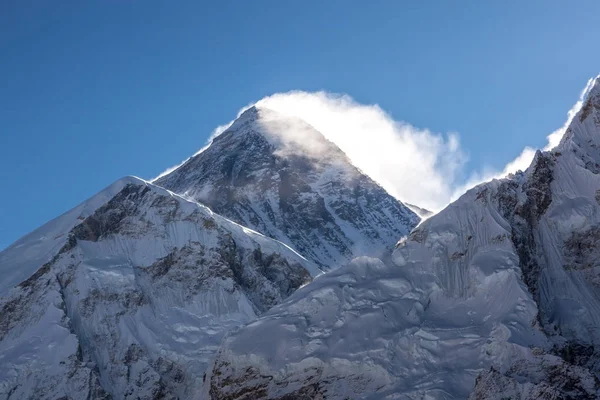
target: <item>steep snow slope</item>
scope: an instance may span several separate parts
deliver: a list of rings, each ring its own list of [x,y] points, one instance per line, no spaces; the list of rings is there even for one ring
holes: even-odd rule
[[[529,357],[529,345],[549,349],[550,345],[535,326],[537,307],[520,278],[519,262],[509,238],[510,227],[492,207],[471,207],[477,195],[472,191],[455,204],[423,223],[394,253],[392,266],[375,259],[357,259],[349,266],[327,274],[299,291],[261,318],[225,339],[206,388],[212,399],[236,399],[244,391],[252,390],[252,398],[281,399],[302,394],[310,397],[332,399],[359,398],[467,398],[480,370],[494,364],[505,365],[512,359]]]
[[[27,276],[17,287],[3,291],[0,305],[0,397],[13,399],[46,398],[98,399],[103,398],[185,398],[197,392],[202,383],[205,369],[225,332],[249,321],[279,302],[318,273],[319,269],[287,246],[214,214],[207,208],[136,178],[125,178],[78,207],[37,230],[0,254],[0,269],[8,278],[3,288]]]
[[[487,399],[512,395],[516,398],[573,398],[592,399],[600,397],[598,343],[600,336],[600,170],[600,82],[596,81],[582,108],[568,128],[560,145],[551,152],[538,153],[528,171],[474,188],[438,214],[429,218],[399,243],[388,265],[373,259],[359,259],[300,290],[264,316],[225,339],[202,392],[213,399],[261,398],[282,399],[299,397],[333,399],[358,398],[383,399],[460,398]]]
[[[330,268],[345,264],[355,257],[362,255],[380,256],[388,253],[399,237],[408,233],[419,221],[418,216],[352,165],[344,153],[312,127],[301,120],[284,116],[267,109],[252,107],[246,111],[223,133],[214,139],[209,147],[186,162],[176,170],[154,182],[168,189],[191,197],[209,206],[212,210],[237,222],[290,245],[303,255],[325,268]]]
[[[20,239],[0,253],[0,294],[28,278],[42,265],[50,260],[64,245],[67,239],[66,233],[88,216],[94,213],[96,209],[104,204],[120,191],[127,184],[133,182],[136,178],[125,178],[116,182],[97,194],[92,198]]]

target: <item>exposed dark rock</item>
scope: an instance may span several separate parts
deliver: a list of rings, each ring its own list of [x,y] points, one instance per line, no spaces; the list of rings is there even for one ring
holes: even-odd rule
[[[553,177],[552,173],[554,162],[551,155],[538,151],[531,167],[531,172],[528,180],[522,187],[514,180],[503,181],[497,189],[496,199],[499,211],[503,214],[504,218],[511,222],[511,239],[518,255],[520,267],[523,274],[523,279],[537,304],[541,304],[538,285],[542,266],[539,263],[537,255],[538,249],[538,243],[534,235],[535,229],[541,216],[545,213],[552,201],[551,184]],[[518,200],[520,191],[525,192],[526,196],[524,203]],[[537,315],[542,323],[543,315]]]
[[[319,368],[311,368],[302,372],[302,381],[292,378],[291,382],[285,381],[274,381],[274,376],[264,375],[260,374],[259,370],[253,367],[248,367],[240,374],[236,372],[235,379],[230,376],[222,376],[220,371],[235,368],[225,363],[222,363],[216,367],[211,380],[210,392],[211,400],[257,400],[261,399],[278,400],[323,400],[327,399],[326,390],[321,384],[319,380],[323,370]],[[281,396],[274,397],[269,395],[269,385],[284,387],[292,385],[299,388],[291,391]]]
[[[600,227],[596,226],[592,226],[584,231],[574,231],[564,244],[564,251],[566,264],[564,265],[565,269],[574,270],[579,270],[593,268],[600,265]]]
[[[97,241],[112,234],[122,231],[121,226],[124,219],[128,216],[134,215],[137,212],[139,205],[143,203],[143,198],[151,191],[148,187],[143,185],[127,184],[120,192],[104,205],[96,210],[96,212],[84,220],[72,230],[73,237],[78,240]]]
[[[597,378],[586,369],[573,365],[551,356],[541,356],[532,361],[526,360],[519,360],[507,371],[503,373],[492,367],[477,377],[475,387],[468,400],[485,400],[493,398],[528,400],[546,399],[551,400],[589,400],[596,399],[600,384]]]

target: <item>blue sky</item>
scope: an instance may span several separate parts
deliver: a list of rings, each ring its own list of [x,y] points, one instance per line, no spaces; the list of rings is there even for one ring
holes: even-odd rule
[[[200,149],[214,128],[232,119],[242,106],[271,94],[294,89],[346,93],[362,104],[378,103],[391,117],[434,132],[457,132],[469,159],[462,172],[465,177],[485,166],[500,170],[526,146],[543,147],[550,132],[561,126],[587,80],[600,71],[598,46],[600,2],[580,1],[573,5],[560,1],[497,2],[309,1],[202,2],[198,1],[51,1],[5,0],[0,3],[0,127],[0,248],[82,201],[120,177],[131,174],[149,179]]]

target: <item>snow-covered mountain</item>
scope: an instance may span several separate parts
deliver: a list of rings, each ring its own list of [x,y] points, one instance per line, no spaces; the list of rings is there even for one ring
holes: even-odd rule
[[[0,399],[161,399],[188,398],[198,392],[207,366],[226,331],[252,320],[320,273],[318,267],[285,245],[215,214],[206,207],[136,178],[124,178],[76,208],[52,221],[20,240],[0,254]]]
[[[597,79],[557,149],[538,153],[527,171],[475,187],[439,213],[416,225],[420,218],[353,166],[337,147],[304,122],[263,109],[249,108],[207,148],[153,184],[134,177],[124,178],[77,207],[21,239],[0,254],[0,399],[208,399],[215,400],[374,399],[599,399],[600,395],[600,84]]]
[[[209,147],[188,160],[173,172],[156,180],[156,184],[199,201],[223,216],[287,244],[325,269],[333,268],[347,263],[355,257],[367,255],[379,257],[388,255],[399,237],[408,233],[419,221],[419,217],[354,166],[342,151],[311,126],[299,119],[285,116],[268,109],[252,107],[247,110],[224,132],[215,138]]]
[[[404,204],[421,218],[424,219],[428,218],[433,215],[434,215],[434,212],[409,203],[404,203]]]
[[[290,399],[301,398],[336,399],[506,399],[600,399],[600,211],[600,80],[596,80],[582,107],[569,126],[559,146],[551,151],[538,153],[527,171],[473,188],[450,206],[422,223],[398,244],[389,264],[372,258],[361,258],[314,281],[252,323],[225,338],[199,398],[224,399]]]
[[[420,218],[354,167],[339,149],[302,121],[283,117],[268,110],[249,109],[206,150],[154,184],[132,177],[121,179],[87,201],[16,242],[0,254],[0,399],[193,398],[198,394],[208,367],[223,336],[229,331],[250,322],[326,270],[362,254],[388,256],[395,241],[417,224]],[[212,211],[218,211],[245,225],[239,224]]]

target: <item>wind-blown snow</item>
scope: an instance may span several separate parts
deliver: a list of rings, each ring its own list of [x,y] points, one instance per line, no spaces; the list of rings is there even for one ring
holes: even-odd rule
[[[527,169],[530,165],[536,153],[537,149],[526,146],[517,157],[505,165],[502,171],[496,171],[488,169],[481,172],[473,173],[467,181],[455,189],[451,199],[455,200],[469,189],[477,185],[490,180],[504,178],[510,174]],[[600,76],[589,79],[585,87],[580,93],[578,100],[567,113],[567,118],[563,126],[547,136],[547,143],[542,150],[549,151],[558,145],[568,127],[571,123],[574,117],[580,110],[594,83]]]

